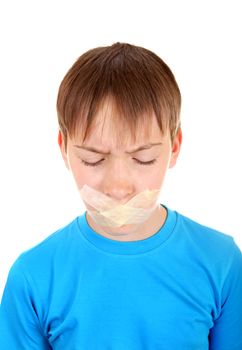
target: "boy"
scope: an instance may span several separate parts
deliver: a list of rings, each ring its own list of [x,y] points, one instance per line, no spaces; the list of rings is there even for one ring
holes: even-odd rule
[[[175,165],[181,146],[180,110],[181,100],[179,89],[171,70],[158,56],[146,49],[129,44],[117,43],[111,46],[95,48],[85,53],[76,61],[62,81],[57,100],[57,107],[60,130],[58,141],[65,164],[73,175],[87,211],[65,227],[56,232],[38,245],[20,256],[11,269],[2,299],[0,319],[0,349],[62,349],[163,350],[242,350],[242,256],[232,237],[201,225],[160,204],[158,198],[167,169]]]

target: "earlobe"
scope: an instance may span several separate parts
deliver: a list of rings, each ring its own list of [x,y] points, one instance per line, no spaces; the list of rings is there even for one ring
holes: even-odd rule
[[[63,139],[61,131],[59,129],[58,136],[58,141],[59,147],[61,147],[63,142]]]
[[[179,155],[182,142],[182,133],[181,128],[180,128],[177,133],[173,141],[172,148],[171,158],[170,161],[169,168],[172,168],[176,163],[177,159]]]
[[[69,163],[66,151],[65,146],[64,138],[61,132],[62,131],[59,131],[58,136],[58,143],[61,151],[62,157],[64,161],[67,168],[68,169],[70,169]]]

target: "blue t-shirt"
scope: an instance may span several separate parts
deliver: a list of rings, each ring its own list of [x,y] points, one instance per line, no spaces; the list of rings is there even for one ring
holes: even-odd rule
[[[54,233],[37,246],[22,254],[11,268],[3,295],[0,311],[0,350],[39,350],[44,349],[69,350],[242,350],[242,256],[240,250],[231,237],[201,225],[167,208],[168,214],[165,224],[156,234],[144,240],[128,242],[122,242],[103,237],[95,232],[88,224],[85,213],[63,228]]]

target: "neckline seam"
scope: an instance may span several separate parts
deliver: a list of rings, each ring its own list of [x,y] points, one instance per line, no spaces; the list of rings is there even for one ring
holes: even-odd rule
[[[156,245],[151,246],[146,249],[144,247],[140,247],[140,252],[138,247],[136,252],[129,252],[129,250],[127,247],[127,251],[123,251],[123,246],[120,253],[117,251],[119,247],[112,248],[114,247],[108,247],[107,249],[101,245],[96,244],[93,240],[88,238],[88,233],[84,232],[86,227],[82,227],[81,222],[82,219],[85,220],[85,213],[81,216],[77,217],[77,222],[78,230],[82,238],[88,246],[93,248],[99,252],[105,254],[116,256],[123,256],[136,257],[141,255],[148,254],[160,248],[164,243],[165,245],[174,232],[179,218],[176,212],[171,212],[170,210],[170,215],[172,215],[173,220],[171,221],[169,231],[165,239],[160,242]],[[121,241],[111,240],[115,244],[137,243],[140,241]],[[101,239],[104,238],[108,239],[100,235]],[[159,228],[161,229],[155,234],[159,234],[159,231],[163,228]],[[88,229],[92,230],[89,226]],[[85,222],[84,225],[88,225]],[[99,234],[95,232],[97,235]]]

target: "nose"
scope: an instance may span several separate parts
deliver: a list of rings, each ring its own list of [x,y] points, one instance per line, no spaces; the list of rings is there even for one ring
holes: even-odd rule
[[[105,193],[105,194],[114,200],[118,201],[121,204],[123,204],[127,202],[133,195],[134,197],[133,191],[123,186],[121,187],[120,187],[113,186],[103,193]]]
[[[121,204],[126,202],[128,200],[134,195],[135,191],[135,183],[132,175],[128,168],[123,165],[122,162],[118,162],[111,167],[110,167],[106,173],[103,185],[104,193],[111,198],[120,202]]]

